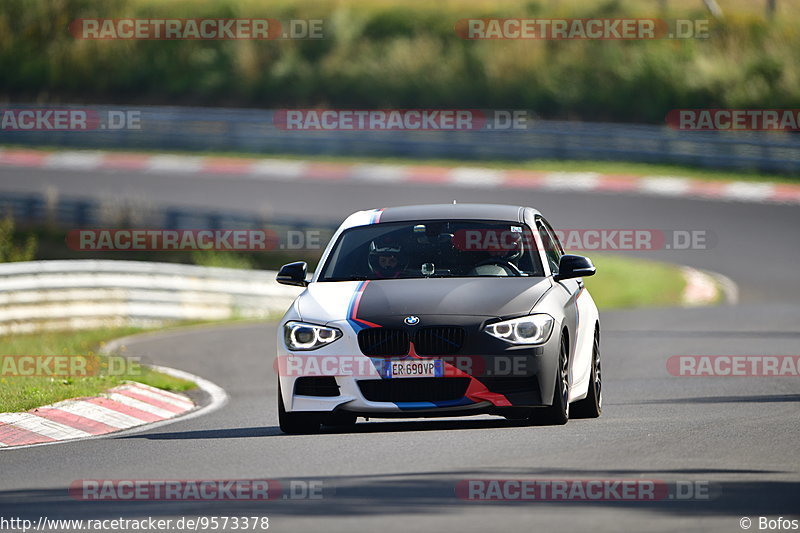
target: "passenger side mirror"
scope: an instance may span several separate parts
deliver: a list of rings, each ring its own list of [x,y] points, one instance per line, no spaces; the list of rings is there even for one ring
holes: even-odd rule
[[[277,282],[281,284],[304,287],[308,285],[308,281],[306,281],[307,271],[307,263],[300,261],[287,264],[281,267],[276,278]]]
[[[554,277],[554,281],[559,281],[581,277],[590,276],[596,274],[596,268],[589,258],[577,255],[565,254],[560,258],[559,267],[559,271]]]

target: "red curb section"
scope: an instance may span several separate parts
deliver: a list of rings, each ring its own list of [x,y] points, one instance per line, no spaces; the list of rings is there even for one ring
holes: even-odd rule
[[[542,171],[488,169],[498,178],[497,186],[510,188],[560,190],[648,195],[660,195],[651,185],[667,177],[618,174],[599,174],[583,172],[548,172]],[[252,179],[280,179],[285,162],[303,162],[302,173],[297,177],[308,180],[333,181],[363,180],[358,164],[348,163],[225,157],[214,156],[200,157],[201,165],[196,165],[197,157],[176,155],[174,159],[180,163],[181,157],[191,158],[192,164],[187,164],[185,169],[177,168],[176,172],[240,176]],[[800,185],[759,182],[716,181],[685,178],[687,186],[676,190],[668,189],[663,193],[670,197],[700,198],[708,200],[800,204]],[[411,164],[401,167],[398,175],[397,165],[390,165],[396,178],[392,183],[470,186],[457,178],[458,168]],[[59,156],[83,153],[79,151],[50,152],[32,149],[0,149],[0,165],[23,167],[42,167],[57,168],[64,163],[59,160]],[[116,152],[102,152],[96,159],[95,168],[110,170],[123,170],[147,172],[157,155]],[[752,185],[752,191],[747,187],[734,190],[729,185],[734,184]],[[270,163],[275,163],[275,172],[264,172]],[[575,188],[570,179],[572,174],[576,174]],[[593,175],[589,181],[582,179],[588,174]]]
[[[145,422],[153,422],[162,420],[162,417],[121,403],[111,399],[102,397],[87,399],[87,402],[116,411],[117,412],[136,418]]]
[[[119,428],[81,416],[69,413],[56,408],[41,408],[31,411],[31,413],[47,419],[94,435],[98,435],[119,430]]]
[[[8,424],[0,422],[0,442],[10,447],[14,446],[34,444],[48,442],[55,442],[55,439],[21,428]]]
[[[4,422],[0,422],[0,451],[19,446],[71,440],[86,435],[101,435],[175,417],[194,409],[195,404],[186,396],[135,383],[129,383],[111,389],[104,394],[118,394],[146,404],[172,414],[164,417],[111,399],[105,396],[68,400],[6,417]],[[39,433],[33,429],[40,428],[54,430],[57,438]],[[29,423],[27,427],[21,427],[20,421],[15,417],[22,417]],[[121,418],[117,413],[125,415]]]
[[[141,394],[138,394],[132,390],[128,389],[119,391],[119,394],[138,400],[171,412],[179,414],[186,410],[180,406],[157,400]]]

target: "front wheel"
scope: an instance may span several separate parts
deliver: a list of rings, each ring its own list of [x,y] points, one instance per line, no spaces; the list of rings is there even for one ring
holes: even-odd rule
[[[575,403],[572,408],[573,418],[596,418],[600,416],[602,412],[602,382],[599,341],[599,334],[595,330],[592,358],[592,364],[589,388],[586,398]]]
[[[279,384],[278,393],[278,404],[279,426],[282,432],[289,434],[309,434],[319,432],[321,424],[320,417],[315,413],[307,413],[303,412],[295,413],[290,413],[286,412]]]
[[[569,398],[569,360],[568,356],[569,348],[567,336],[562,336],[559,357],[559,361],[555,379],[556,380],[552,405],[542,409],[535,409],[532,414],[532,417],[536,417],[536,421],[546,425],[563,425],[567,423],[570,409]]]

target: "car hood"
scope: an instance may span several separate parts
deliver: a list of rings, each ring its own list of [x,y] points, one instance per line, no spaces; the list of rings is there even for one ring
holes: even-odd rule
[[[514,277],[510,278],[446,278],[378,280],[363,282],[319,282],[310,284],[297,303],[299,313],[303,319],[329,322],[354,318],[365,320],[378,317],[419,315],[446,315],[500,317],[526,314],[553,284],[548,278]]]

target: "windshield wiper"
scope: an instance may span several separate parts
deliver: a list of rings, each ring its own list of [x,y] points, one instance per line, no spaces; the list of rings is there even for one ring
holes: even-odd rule
[[[346,277],[340,277],[324,278],[319,281],[330,281],[334,282],[341,281],[365,281],[372,278],[364,276],[350,276]]]

